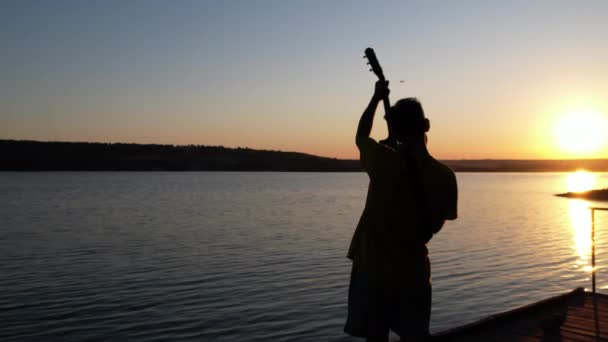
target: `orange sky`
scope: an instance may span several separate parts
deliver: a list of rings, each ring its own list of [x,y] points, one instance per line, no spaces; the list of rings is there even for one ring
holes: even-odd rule
[[[358,158],[353,138],[359,116],[369,100],[375,79],[361,59],[365,47],[373,46],[391,84],[391,98],[419,97],[431,122],[429,149],[439,159],[508,159],[607,158],[608,106],[608,28],[605,24],[608,3],[599,1],[580,3],[553,1],[526,3],[475,2],[468,5],[388,2],[382,8],[361,2],[301,2],[277,6],[265,1],[231,6],[224,4],[195,3],[177,8],[167,4],[150,4],[144,9],[135,3],[69,3],[10,6],[0,15],[5,27],[0,35],[5,53],[0,58],[0,139],[9,139],[223,145],[302,152],[338,158]],[[385,138],[386,132],[380,109],[373,132],[375,138]]]

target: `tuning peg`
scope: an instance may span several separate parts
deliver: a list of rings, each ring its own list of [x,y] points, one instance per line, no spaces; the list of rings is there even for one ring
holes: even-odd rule
[[[363,57],[364,59],[368,57],[364,55]]]
[[[370,68],[369,71],[372,72],[374,70]]]
[[[370,62],[367,62],[366,65],[370,65]]]

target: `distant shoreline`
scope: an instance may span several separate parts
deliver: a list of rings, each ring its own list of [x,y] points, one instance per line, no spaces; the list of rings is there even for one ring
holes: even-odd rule
[[[321,157],[303,153],[261,150],[245,148],[228,148],[221,146],[187,145],[178,146],[172,145],[68,142],[47,142],[23,140],[0,140],[0,171],[210,171],[233,172],[362,172],[359,160],[352,160]],[[441,160],[456,172],[478,173],[487,172],[570,172],[582,169],[594,172],[608,172],[608,159],[546,160],[506,160],[485,159],[481,160]]]
[[[569,198],[578,198],[591,200],[595,200],[608,201],[608,188],[604,189],[598,189],[579,192],[570,192],[555,194],[555,196]]]
[[[366,173],[362,170],[346,171],[337,170],[335,171],[320,171],[310,170],[306,171],[292,170],[285,171],[279,170],[194,170],[172,170],[150,169],[11,169],[1,168],[0,173],[57,173],[80,172],[88,173],[101,172],[107,173],[116,172],[153,172],[159,172],[157,173],[166,172],[183,173],[187,172],[216,173],[337,173]],[[489,171],[481,170],[456,170],[452,169],[455,173],[462,174],[481,174],[485,173],[490,174],[496,174],[501,173],[505,174],[546,173],[571,173],[579,170],[561,171],[529,171],[525,170],[519,171],[507,171],[493,170]],[[595,171],[583,170],[587,172],[595,172],[602,173],[607,171]]]

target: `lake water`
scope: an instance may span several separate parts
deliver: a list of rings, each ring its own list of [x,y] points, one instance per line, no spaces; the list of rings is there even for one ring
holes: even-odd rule
[[[352,341],[343,332],[350,263],[344,256],[365,201],[367,175],[360,173],[98,173],[0,173],[0,340],[148,340],[245,341]],[[586,187],[607,187],[607,174],[485,174],[459,173],[459,220],[448,222],[430,244],[434,292],[431,328],[436,332],[579,287],[590,287],[589,228],[590,216],[586,202],[555,197],[554,193]],[[598,288],[608,289],[608,219],[608,214],[598,214]]]

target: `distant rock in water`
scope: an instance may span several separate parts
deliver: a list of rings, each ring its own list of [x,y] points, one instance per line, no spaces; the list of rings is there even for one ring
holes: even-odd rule
[[[570,198],[579,198],[593,200],[597,200],[608,201],[608,188],[604,189],[591,190],[582,192],[571,192],[556,194],[556,196]]]

